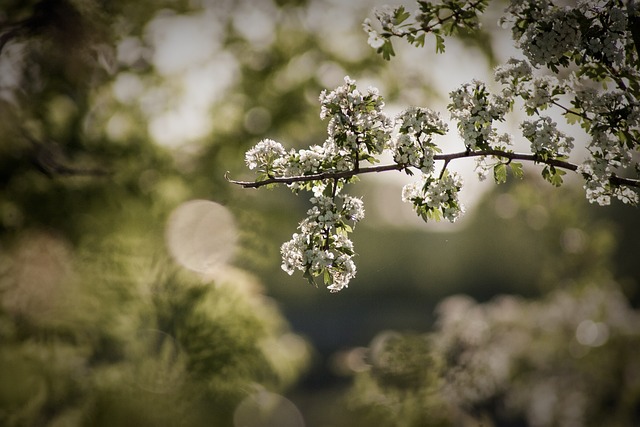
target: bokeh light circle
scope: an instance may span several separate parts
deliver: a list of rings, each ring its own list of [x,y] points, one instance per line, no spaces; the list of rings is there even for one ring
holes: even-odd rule
[[[204,200],[191,200],[180,205],[171,213],[166,230],[166,242],[171,256],[180,264],[186,268],[201,273],[210,273],[228,262],[234,254],[237,238],[237,233],[234,218],[227,208],[215,202]]]

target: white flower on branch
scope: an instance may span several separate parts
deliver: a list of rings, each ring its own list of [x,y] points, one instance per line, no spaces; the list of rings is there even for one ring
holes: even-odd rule
[[[531,142],[531,151],[542,156],[550,156],[551,158],[559,156],[567,156],[571,151],[573,147],[573,138],[566,135],[557,129],[557,124],[548,117],[541,117],[534,121],[524,121],[521,125],[523,136]]]
[[[245,156],[245,161],[249,169],[258,169],[266,171],[271,169],[275,161],[285,154],[285,148],[279,143],[270,139],[266,139],[261,141],[248,151]]]
[[[464,207],[459,201],[458,194],[462,186],[462,178],[456,173],[445,172],[441,178],[434,178],[429,175],[423,174],[420,180],[415,182],[410,183],[404,186],[402,192],[402,201],[412,203],[415,212],[425,220],[433,219],[437,220],[444,218],[454,223],[464,211]]]

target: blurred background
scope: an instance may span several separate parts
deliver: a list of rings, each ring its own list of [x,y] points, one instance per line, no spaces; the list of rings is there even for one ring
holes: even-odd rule
[[[420,50],[395,42],[397,56],[387,63],[370,48],[361,24],[383,2],[323,0],[2,0],[0,18],[0,424],[10,426],[203,426],[409,426],[440,425],[526,426],[637,425],[640,421],[639,303],[640,216],[636,208],[616,204],[605,208],[588,205],[577,176],[557,190],[541,180],[537,166],[527,166],[525,179],[498,186],[476,180],[473,160],[451,163],[466,178],[462,198],[468,210],[458,224],[424,224],[399,197],[408,176],[392,173],[364,177],[350,192],[363,197],[367,216],[353,232],[359,274],[346,290],[334,295],[280,269],[280,244],[289,239],[307,210],[307,199],[283,188],[250,190],[231,185],[223,176],[251,180],[243,152],[265,137],[275,139],[289,149],[324,142],[327,124],[319,120],[319,92],[339,86],[347,74],[362,88],[378,87],[392,116],[411,104],[445,112],[448,92],[473,78],[491,82],[492,67],[518,53],[497,21],[506,5],[495,0],[485,15],[482,34],[447,41],[446,54],[436,56],[432,39]],[[464,149],[453,131],[442,140],[445,153]],[[581,130],[565,127],[577,139],[575,161],[581,161]],[[518,114],[504,127],[517,132]]]

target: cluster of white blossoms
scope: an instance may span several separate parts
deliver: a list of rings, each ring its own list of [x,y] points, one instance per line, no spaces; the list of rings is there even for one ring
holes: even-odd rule
[[[611,185],[610,180],[612,172],[611,168],[605,159],[594,157],[579,165],[577,171],[585,177],[586,181],[584,187],[586,192],[586,196],[589,201],[605,206],[610,204],[613,196],[627,204],[637,205],[640,201],[637,193],[628,187]]]
[[[608,205],[614,197],[628,204],[639,204],[638,194],[630,187],[611,182],[613,176],[628,173],[640,174],[637,156],[640,127],[640,108],[639,91],[640,71],[636,63],[638,54],[622,3],[609,0],[582,2],[575,8],[556,7],[550,0],[539,0],[534,2],[512,1],[504,21],[513,23],[513,34],[528,59],[512,59],[496,70],[495,79],[503,85],[502,95],[506,97],[518,97],[523,100],[527,114],[535,115],[552,105],[561,108],[570,122],[579,122],[590,136],[586,146],[590,156],[580,164],[577,170],[585,178],[586,198],[593,203]],[[557,131],[555,123],[544,117],[522,123],[523,135],[531,141],[531,150],[538,155],[563,158],[569,155],[574,142]],[[559,67],[569,67],[561,80],[555,76],[533,74],[540,65],[557,73]],[[571,107],[561,105],[560,98],[570,99]]]
[[[462,178],[456,173],[449,173],[445,170],[441,177],[435,178],[429,175],[423,174],[420,180],[404,186],[402,192],[402,201],[413,203],[412,204],[416,213],[426,221],[431,219],[438,220],[444,218],[452,222],[456,221],[464,211],[464,206],[459,202],[458,195],[462,187]]]
[[[441,151],[433,141],[433,135],[442,135],[446,134],[448,127],[446,123],[442,121],[438,113],[426,108],[411,107],[398,115],[396,121],[399,125],[399,135],[392,145],[393,156],[396,163],[414,167],[426,174],[430,174],[434,172],[434,155]]]
[[[433,219],[438,221],[444,218],[454,223],[465,210],[458,199],[458,193],[462,186],[462,180],[456,173],[450,174],[445,169],[438,178],[434,177],[435,167],[434,156],[442,151],[433,141],[434,135],[443,135],[447,133],[448,126],[440,117],[438,113],[426,108],[410,107],[397,116],[397,122],[399,126],[399,134],[392,146],[392,150],[395,162],[400,165],[411,166],[421,171],[420,179],[404,186],[402,192],[402,200],[411,204],[418,215],[426,221]]]
[[[628,22],[623,2],[608,0],[581,0],[574,6],[557,6],[550,0],[522,1],[512,1],[502,22],[512,24],[513,38],[533,65],[567,65],[571,56],[585,56],[611,66],[621,66],[625,61],[625,52],[628,41]]]
[[[269,176],[274,169],[274,162],[282,158],[286,153],[284,147],[279,143],[270,139],[264,139],[245,153],[245,161],[250,170],[257,169]]]
[[[354,161],[365,160],[369,157],[381,154],[388,146],[393,128],[393,123],[382,111],[384,104],[383,98],[379,94],[377,88],[369,87],[365,95],[357,89],[355,81],[346,76],[344,80],[345,84],[330,92],[323,91],[320,96],[321,108],[320,119],[329,119],[328,130],[329,141],[339,149],[348,149],[354,156]]]
[[[523,136],[531,142],[531,151],[542,158],[554,158],[560,156],[567,156],[573,147],[573,138],[566,135],[557,129],[557,124],[549,117],[544,116],[532,121],[526,120],[521,123]]]
[[[352,259],[354,255],[353,246],[347,235],[354,225],[364,217],[364,207],[361,199],[350,196],[342,195],[326,196],[319,193],[310,199],[312,206],[307,212],[307,217],[300,223],[298,228],[300,232],[293,234],[292,239],[284,243],[281,247],[282,261],[282,269],[290,275],[299,270],[304,272],[304,276],[312,282],[314,277],[323,276],[324,282],[332,293],[342,290],[356,274],[356,266]]]
[[[524,33],[520,41],[520,46],[523,52],[529,59],[533,65],[539,65],[560,62],[562,58],[567,50],[573,50],[580,41],[581,32],[578,22],[570,12],[572,8],[567,7],[560,10],[545,9],[550,13],[543,14],[538,21],[536,25],[530,25]]]
[[[498,121],[503,121],[506,114],[512,109],[512,101],[508,98],[503,96],[490,94],[484,82],[475,81],[463,85],[458,89],[450,93],[451,102],[448,106],[452,119],[456,120],[459,132],[468,150],[487,149],[493,146],[500,138],[493,124]]]
[[[343,84],[331,92],[323,91],[320,96],[321,108],[320,117],[329,121],[327,128],[328,136],[323,145],[314,145],[306,149],[286,151],[280,144],[269,139],[261,141],[246,153],[246,163],[250,169],[257,169],[263,179],[299,177],[321,174],[327,172],[336,173],[357,170],[363,161],[374,162],[383,151],[389,148],[394,122],[382,113],[384,103],[376,88],[369,88],[365,94],[357,89],[355,81],[346,76]],[[299,223],[298,231],[281,248],[283,270],[290,274],[297,270],[303,271],[305,277],[314,284],[314,278],[320,276],[331,292],[342,290],[356,274],[353,245],[348,236],[357,222],[364,218],[364,207],[361,199],[341,194],[341,189],[350,180],[346,178],[297,180],[286,183],[294,192],[303,189],[312,191],[311,207],[307,212],[307,217]]]
[[[329,119],[327,130],[328,136],[323,145],[314,145],[306,149],[286,151],[281,144],[270,139],[261,141],[246,153],[245,160],[248,167],[261,173],[261,178],[290,177],[316,174],[326,170],[345,171],[358,167],[360,161],[370,160],[384,151],[388,147],[393,129],[393,121],[381,112],[384,105],[383,99],[375,88],[369,88],[365,94],[358,90],[354,81],[347,76],[344,84],[330,92],[323,91],[320,96],[321,108],[320,115],[321,119]],[[306,186],[293,182],[290,186],[295,190]]]

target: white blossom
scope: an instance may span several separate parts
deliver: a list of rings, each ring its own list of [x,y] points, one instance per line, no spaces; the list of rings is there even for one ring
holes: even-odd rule
[[[444,173],[441,178],[436,179],[428,175],[423,174],[421,180],[405,185],[402,191],[402,200],[413,204],[415,210],[425,221],[431,218],[437,219],[441,216],[452,222],[456,221],[465,210],[458,198],[458,194],[462,186],[462,181],[460,176],[456,173]]]
[[[275,161],[284,156],[286,152],[283,146],[279,143],[270,139],[264,139],[257,144],[245,153],[245,161],[249,169],[259,169],[268,170],[273,165]]]
[[[494,72],[495,80],[503,84],[515,84],[519,82],[525,81],[530,79],[532,74],[532,68],[528,62],[520,59],[510,58],[504,65],[496,67]]]
[[[451,102],[448,106],[452,119],[457,120],[459,133],[467,147],[472,150],[490,148],[495,142],[498,135],[493,125],[494,121],[503,121],[507,113],[511,110],[512,102],[509,98],[490,94],[484,83],[475,80],[472,82],[464,85],[460,88],[450,93]]]
[[[345,84],[330,92],[323,91],[320,96],[321,108],[320,119],[329,119],[328,130],[328,135],[339,149],[346,149],[353,153],[360,153],[370,155],[379,155],[387,148],[390,141],[393,122],[381,112],[384,105],[383,99],[375,88],[369,87],[366,93],[362,93],[357,89],[355,81],[347,76],[344,78]]]
[[[531,142],[531,148],[532,152],[545,155],[550,155],[554,157],[559,155],[563,156],[569,154],[573,147],[573,138],[566,135],[557,129],[557,124],[548,117],[541,117],[534,121],[523,121],[521,125],[523,136]]]
[[[343,196],[343,206],[342,208],[344,217],[349,220],[356,222],[358,222],[364,218],[364,205],[361,199],[359,198],[348,196]]]
[[[294,233],[291,240],[286,242],[281,246],[282,264],[282,269],[290,275],[292,275],[296,269],[300,269],[304,264],[304,253],[309,243],[305,235],[303,234]]]
[[[384,43],[384,39],[380,35],[375,29],[373,29],[371,20],[368,18],[363,21],[363,28],[368,35],[368,39],[367,42],[372,48],[377,49],[381,47]]]
[[[517,43],[532,64],[537,66],[549,63],[556,63],[564,56],[566,52],[574,50],[579,45],[581,34],[580,27],[574,16],[570,13],[572,9],[568,8],[562,8],[564,9],[548,7],[545,11],[539,18],[534,25],[529,25]]]
[[[336,259],[335,266],[331,274],[332,282],[327,288],[332,292],[337,292],[347,287],[349,283],[355,276],[357,271],[356,266],[351,257],[346,255],[342,255]]]

